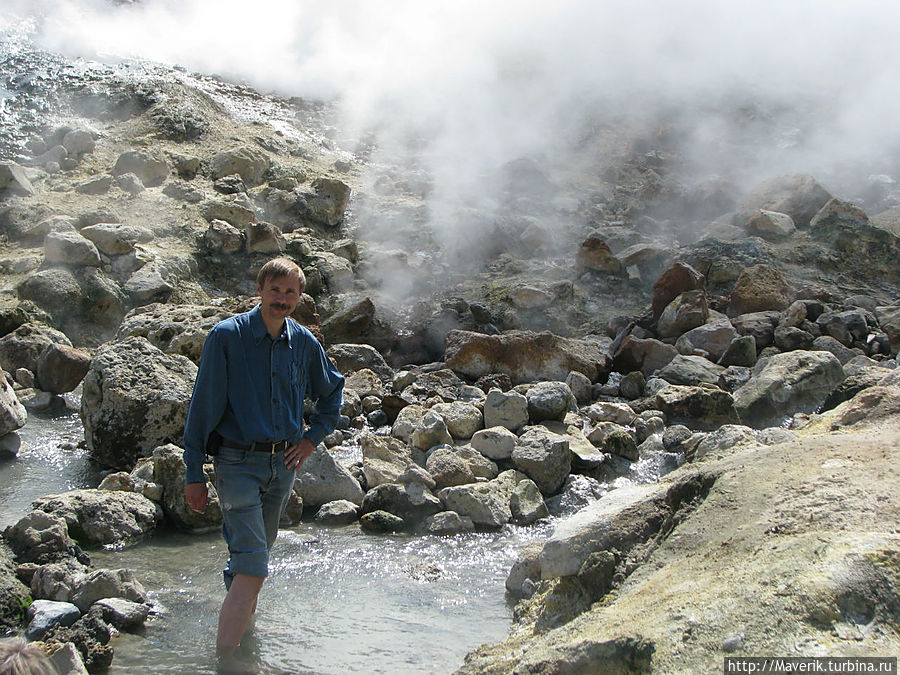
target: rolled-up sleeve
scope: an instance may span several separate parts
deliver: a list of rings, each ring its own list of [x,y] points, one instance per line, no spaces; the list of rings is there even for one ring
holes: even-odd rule
[[[224,346],[219,332],[214,328],[207,336],[201,355],[201,359],[187,416],[183,438],[184,446],[184,459],[186,466],[186,483],[206,482],[203,466],[206,456],[206,443],[211,432],[215,429],[222,417],[227,404],[227,366]]]
[[[309,416],[309,423],[303,435],[316,445],[335,429],[340,419],[344,378],[325,353],[321,345],[313,338],[314,348],[308,350],[307,366],[309,379],[307,392],[310,399],[315,402],[315,411]]]

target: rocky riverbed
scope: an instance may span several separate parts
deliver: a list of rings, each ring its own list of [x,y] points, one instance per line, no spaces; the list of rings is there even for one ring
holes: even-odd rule
[[[347,381],[341,426],[304,465],[285,522],[431,537],[556,521],[553,536],[522,550],[504,589],[517,604],[510,638],[470,653],[461,672],[698,672],[718,669],[724,655],[897,655],[900,631],[896,477],[900,373],[900,197],[890,176],[873,176],[841,191],[808,174],[773,174],[749,188],[695,176],[680,160],[677,128],[597,126],[579,149],[592,168],[562,181],[532,156],[510,161],[484,180],[491,202],[456,205],[477,236],[453,240],[429,214],[433,176],[375,160],[371,143],[335,132],[330,104],[271,96],[220,78],[137,62],[116,67],[73,62],[13,43],[4,54],[4,142],[0,163],[0,366],[0,446],[14,456],[18,430],[35,414],[59,409],[79,390],[85,450],[108,473],[99,487],[46,496],[3,534],[0,603],[3,625],[54,647],[72,642],[89,671],[111,663],[116,630],[137,630],[154,608],[136,572],[93,567],[91,548],[135,545],[163,526],[200,534],[220,526],[217,500],[200,516],[184,504],[180,435],[205,334],[216,321],[252,306],[255,272],[272,255],[288,255],[304,267],[309,284],[296,316],[322,340]]]

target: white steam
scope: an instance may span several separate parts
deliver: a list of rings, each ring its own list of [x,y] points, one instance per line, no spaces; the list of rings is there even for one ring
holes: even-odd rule
[[[738,3],[715,0],[456,0],[452,2],[337,0],[329,3],[299,0],[149,0],[113,8],[105,0],[30,0],[27,7],[40,16],[38,38],[45,47],[74,56],[98,59],[139,57],[244,80],[266,92],[339,101],[347,134],[375,133],[381,159],[421,166],[431,186],[428,219],[437,232],[464,225],[460,209],[492,203],[490,177],[508,162],[531,157],[556,181],[566,180],[561,172],[596,170],[606,121],[638,127],[673,122],[683,127],[679,151],[695,179],[718,175],[744,183],[787,171],[811,172],[839,193],[842,170],[864,175],[897,171],[900,141],[900,43],[895,34],[900,21],[900,4],[890,0],[756,0]],[[730,113],[739,107],[750,112],[740,120]]]

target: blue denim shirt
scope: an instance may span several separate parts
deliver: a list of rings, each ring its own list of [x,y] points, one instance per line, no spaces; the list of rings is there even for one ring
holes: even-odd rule
[[[268,334],[258,306],[252,310],[222,321],[211,330],[206,339],[184,430],[184,458],[186,465],[186,482],[206,482],[203,467],[207,438],[214,429],[225,438],[243,444],[259,441],[289,440],[293,445],[304,435],[316,445],[333,430],[339,419],[344,379],[328,358],[320,344],[307,329],[291,319],[287,319],[284,331],[276,340]],[[303,426],[305,397],[316,402],[316,408],[304,433]]]

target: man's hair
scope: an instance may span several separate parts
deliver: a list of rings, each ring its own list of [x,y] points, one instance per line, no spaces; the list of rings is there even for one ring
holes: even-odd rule
[[[0,641],[0,675],[56,675],[57,671],[49,657],[42,651],[35,646],[28,643],[23,640],[17,638],[13,639]]]
[[[259,288],[263,288],[267,280],[295,274],[299,275],[300,289],[302,295],[306,285],[306,281],[305,276],[302,270],[296,263],[289,259],[281,257],[270,260],[263,265],[257,276],[257,284]]]

